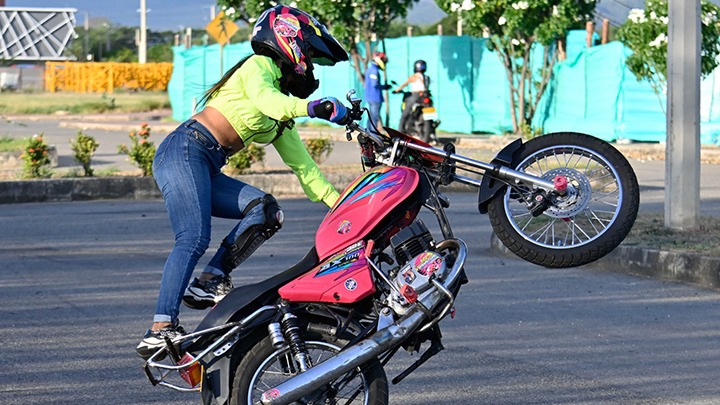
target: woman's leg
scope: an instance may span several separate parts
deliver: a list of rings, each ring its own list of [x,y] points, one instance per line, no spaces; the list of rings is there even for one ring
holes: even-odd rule
[[[208,247],[210,241],[211,211],[211,174],[215,170],[207,155],[207,149],[198,143],[191,133],[184,133],[188,128],[183,128],[168,136],[158,149],[154,166],[154,175],[164,197],[175,239],[175,244],[164,266],[154,320],[156,323],[176,321],[182,296],[198,261]]]
[[[279,206],[272,197],[261,190],[238,180],[220,174],[212,177],[212,215],[217,217],[239,219],[241,220],[225,238],[199,278],[192,281],[183,296],[183,301],[189,308],[202,309],[212,306],[228,293],[233,287],[229,273],[247,258],[282,225],[282,213]]]

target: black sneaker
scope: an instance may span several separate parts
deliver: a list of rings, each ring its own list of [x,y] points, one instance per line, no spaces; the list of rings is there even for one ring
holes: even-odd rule
[[[178,319],[174,323],[156,331],[148,330],[140,343],[136,348],[136,350],[143,359],[147,359],[159,349],[166,346],[165,336],[171,339],[173,339],[186,334],[185,330],[180,326]]]
[[[202,281],[195,277],[186,290],[183,297],[183,303],[190,308],[202,310],[213,306],[218,302],[233,289],[231,278],[229,275],[224,275],[220,276],[215,276],[208,280]]]

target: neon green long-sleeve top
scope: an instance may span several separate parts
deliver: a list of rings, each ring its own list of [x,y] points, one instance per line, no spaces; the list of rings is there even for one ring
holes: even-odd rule
[[[241,138],[246,146],[253,142],[264,144],[271,142],[286,165],[291,168],[299,180],[304,192],[311,201],[322,202],[331,207],[337,199],[339,195],[335,188],[326,179],[307,151],[295,128],[286,128],[282,135],[273,141],[277,133],[277,122],[308,115],[307,108],[309,101],[283,94],[280,90],[281,71],[271,58],[253,54],[205,104],[219,111],[229,122]]]

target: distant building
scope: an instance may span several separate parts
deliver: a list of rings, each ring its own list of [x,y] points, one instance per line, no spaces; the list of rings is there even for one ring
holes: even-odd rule
[[[0,32],[0,62],[31,62],[74,60],[74,56],[67,54],[66,49],[71,43],[75,36],[75,13],[78,9],[70,8],[32,8],[0,7],[0,24],[3,28]],[[0,5],[5,3],[0,0]]]

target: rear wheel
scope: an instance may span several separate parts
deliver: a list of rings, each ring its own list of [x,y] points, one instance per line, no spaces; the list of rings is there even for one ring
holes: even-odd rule
[[[259,403],[264,392],[298,374],[299,368],[287,344],[276,350],[268,337],[257,343],[244,358],[236,370],[231,403],[246,405]],[[378,361],[374,360],[304,397],[293,404],[345,404],[384,405],[388,403],[388,388],[387,379],[383,369]],[[327,336],[317,335],[305,341],[305,345],[314,365],[317,365],[329,357],[339,352],[346,341],[339,340],[335,341]]]
[[[636,218],[639,205],[639,189],[636,176],[627,159],[611,145],[595,137],[577,133],[554,133],[532,139],[524,145],[515,169],[551,181],[558,176],[564,177],[568,183],[567,195],[550,198],[550,206],[540,216],[532,216],[527,204],[537,197],[526,187],[516,185],[499,194],[489,203],[488,210],[492,226],[497,236],[508,249],[520,257],[533,263],[548,267],[569,267],[582,265],[597,260],[617,247],[628,234]]]
[[[427,120],[423,122],[423,124],[421,140],[427,143],[432,143],[435,139],[435,129],[433,121]]]

